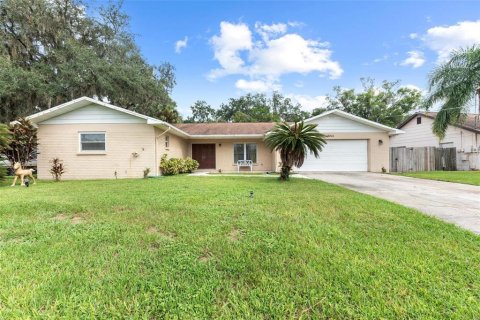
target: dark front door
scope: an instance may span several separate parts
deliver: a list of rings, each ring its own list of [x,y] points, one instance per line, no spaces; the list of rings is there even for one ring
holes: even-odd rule
[[[215,161],[216,163],[215,154],[215,144],[192,144],[192,159],[199,161],[199,169],[215,169]]]

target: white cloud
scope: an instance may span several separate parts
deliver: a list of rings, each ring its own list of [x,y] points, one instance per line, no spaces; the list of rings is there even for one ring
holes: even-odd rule
[[[303,81],[298,81],[294,83],[294,86],[298,88],[300,88],[304,87],[304,85]]]
[[[240,56],[240,51],[245,50],[251,50],[253,46],[252,38],[252,34],[248,26],[242,23],[234,24],[227,22],[221,22],[220,27],[220,36],[213,36],[210,41],[214,49],[214,57],[219,63],[222,69],[216,69],[211,71],[210,78],[217,78],[227,74],[240,73],[244,65],[244,61]]]
[[[302,22],[295,21],[291,21],[287,23],[289,27],[301,28],[305,26],[306,25]]]
[[[305,74],[313,72],[326,73],[333,79],[340,77],[343,71],[338,62],[331,60],[332,51],[327,48],[328,44],[312,40],[305,39],[297,34],[285,34],[282,37],[270,40],[265,43],[265,47],[256,47],[250,52],[250,57],[253,62],[249,70],[251,74],[258,75],[278,77],[284,74],[293,73],[298,73]]]
[[[256,23],[255,24],[255,31],[259,34],[260,34],[262,38],[264,41],[268,41],[269,37],[280,35],[286,33],[288,28],[287,24],[282,23],[272,24],[271,25],[263,24],[258,22]]]
[[[428,29],[427,32],[422,39],[429,48],[438,53],[438,62],[443,62],[449,58],[449,56],[453,50],[469,46],[480,43],[480,20],[475,21],[466,21],[458,22],[457,24],[448,26],[438,26]]]
[[[420,36],[416,33],[410,33],[409,36],[410,39],[416,39]]]
[[[187,47],[188,43],[188,37],[185,37],[184,39],[176,41],[175,46],[175,52],[179,54],[183,49]]]
[[[302,106],[305,111],[307,111],[311,112],[313,109],[321,107],[326,107],[327,105],[327,96],[315,96],[305,95],[289,94],[285,96],[289,98],[293,101],[293,102],[298,103]]]
[[[412,51],[407,52],[408,56],[405,60],[401,62],[401,65],[406,66],[411,66],[414,68],[418,68],[422,66],[425,62],[426,61],[424,55],[423,51],[414,50]]]
[[[264,92],[277,90],[277,91],[281,89],[281,87],[278,83],[260,80],[250,80],[240,79],[236,81],[235,86],[238,89],[249,92]]]
[[[214,56],[222,68],[212,70],[209,75],[209,79],[214,79],[227,75],[235,74],[249,76],[253,82],[259,80],[271,82],[279,81],[282,75],[294,73],[306,74],[316,72],[321,76],[326,74],[333,79],[338,78],[343,72],[339,63],[331,58],[332,52],[329,48],[329,43],[306,39],[295,33],[288,33],[288,27],[292,25],[280,23],[269,25],[257,23],[254,30],[261,36],[256,38],[248,26],[243,23],[236,24],[223,21],[220,25],[220,35],[213,36],[210,41],[214,50]]]
[[[362,64],[366,66],[367,66],[382,62],[386,61],[391,57],[387,54],[383,55],[382,57],[376,58],[370,62],[366,62]]]

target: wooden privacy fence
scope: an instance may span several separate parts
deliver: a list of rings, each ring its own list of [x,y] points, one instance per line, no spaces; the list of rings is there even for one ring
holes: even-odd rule
[[[442,170],[453,171],[457,170],[456,163],[456,148],[417,147],[413,148],[399,147],[392,147],[390,150],[390,172],[397,172],[426,171]]]

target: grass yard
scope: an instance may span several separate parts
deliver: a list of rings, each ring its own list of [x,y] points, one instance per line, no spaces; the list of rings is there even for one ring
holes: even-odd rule
[[[29,188],[7,187],[7,181],[0,188],[0,319],[53,318],[136,318],[150,319],[173,318],[371,318],[473,319],[480,315],[480,237],[401,206],[318,181],[298,179],[283,184],[272,178],[254,177],[200,177],[178,176],[158,179],[133,180],[42,182]],[[254,198],[248,196],[252,189]]]
[[[480,186],[480,171],[430,171],[426,172],[421,172],[401,173],[400,175],[417,178],[436,180],[443,181],[460,183]]]

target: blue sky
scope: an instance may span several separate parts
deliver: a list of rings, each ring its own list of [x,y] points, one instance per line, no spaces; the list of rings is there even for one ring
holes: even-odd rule
[[[359,77],[372,77],[378,80],[401,80],[402,84],[425,89],[428,73],[440,61],[444,60],[452,49],[480,42],[480,3],[473,1],[466,2],[454,1],[387,1],[278,1],[132,1],[125,0],[123,8],[131,19],[130,26],[145,58],[153,65],[168,61],[176,67],[177,85],[172,94],[183,116],[189,115],[189,106],[196,100],[205,100],[214,107],[231,97],[236,97],[247,92],[268,92],[277,90],[299,102],[308,110],[321,105],[325,95],[336,85],[359,88]]]

